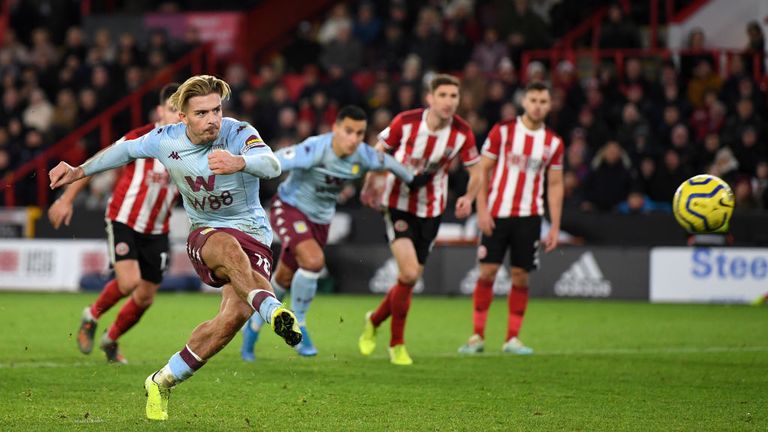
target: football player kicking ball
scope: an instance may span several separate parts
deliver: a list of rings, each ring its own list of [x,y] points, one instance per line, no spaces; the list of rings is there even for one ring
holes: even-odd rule
[[[362,144],[367,124],[366,114],[360,107],[348,106],[339,110],[332,132],[309,138],[297,145],[281,149],[275,153],[284,171],[291,171],[290,175],[280,186],[270,212],[271,223],[281,240],[282,253],[272,281],[274,291],[279,297],[290,286],[292,308],[296,315],[303,337],[302,342],[296,348],[299,355],[306,356],[317,355],[317,350],[311,341],[306,325],[306,315],[317,290],[317,282],[325,261],[323,250],[339,196],[346,183],[359,178],[369,171],[388,170],[413,188],[425,184],[432,176],[428,174],[414,177],[410,171],[389,155],[375,150],[367,144]],[[254,314],[244,328],[244,336],[241,354],[245,361],[255,360],[254,349],[263,320],[258,314]]]
[[[480,167],[483,185],[477,197],[478,226],[482,233],[481,244],[478,249],[479,275],[474,292],[474,333],[458,352],[465,354],[475,354],[484,351],[484,334],[488,311],[493,298],[494,280],[508,249],[510,254],[512,285],[508,299],[509,316],[507,334],[502,348],[503,352],[513,354],[530,354],[534,351],[522,343],[518,337],[528,300],[529,272],[538,268],[538,251],[542,216],[544,212],[543,193],[546,182],[551,227],[544,241],[545,253],[554,250],[557,245],[562,212],[563,188],[562,161],[564,148],[562,140],[544,125],[544,121],[550,109],[550,92],[543,83],[532,83],[526,87],[523,100],[524,114],[516,119],[498,123],[493,126],[483,146]],[[487,174],[491,169],[493,173],[489,183]]]
[[[127,165],[120,177],[110,198],[105,215],[110,261],[116,277],[107,282],[95,302],[84,309],[77,337],[78,348],[84,354],[91,354],[98,319],[123,297],[130,296],[119,312],[114,322],[102,336],[100,346],[109,362],[124,364],[128,362],[118,349],[118,338],[135,325],[153,302],[168,263],[169,242],[168,238],[170,214],[177,196],[177,187],[172,184],[164,166],[156,159],[140,159]],[[180,121],[178,113],[169,102],[170,97],[180,86],[175,83],[164,86],[160,93],[160,104],[156,109],[159,121],[130,131],[121,140],[136,139],[157,127],[176,123]],[[48,218],[56,230],[63,224],[69,225],[73,212],[73,202],[79,192],[87,187],[90,177],[86,177],[70,185],[48,210]]]
[[[456,205],[456,216],[462,218],[470,214],[473,200],[482,183],[475,164],[480,160],[470,125],[455,113],[459,104],[459,80],[448,75],[437,75],[431,82],[427,98],[428,108],[401,112],[379,136],[379,146],[393,155],[395,159],[419,173],[429,173],[435,176],[423,186],[411,186],[387,173],[383,196],[376,189],[379,179],[370,175],[364,188],[364,201],[377,208],[384,207],[384,219],[391,250],[398,266],[398,278],[376,310],[366,315],[364,330],[358,341],[362,355],[370,355],[376,347],[376,330],[391,315],[390,362],[396,365],[409,365],[413,362],[404,344],[404,328],[414,286],[420,277],[437,233],[446,204],[448,184],[448,169],[453,158],[459,156],[471,174],[466,194],[458,199]]]
[[[147,393],[146,416],[154,421],[168,419],[167,407],[171,389],[190,377],[227,344],[256,310],[291,347],[301,342],[301,334],[294,315],[275,298],[270,283],[272,259],[271,251],[272,231],[259,200],[259,178],[276,178],[281,171],[279,162],[254,128],[247,123],[222,117],[222,99],[229,97],[230,89],[226,82],[208,75],[198,75],[186,80],[171,97],[171,103],[180,113],[181,123],[157,128],[138,139],[122,141],[102,151],[79,167],[72,167],[62,161],[49,174],[52,189],[70,183],[86,176],[124,165],[137,158],[155,158],[161,161],[181,193],[184,205],[192,225],[187,244],[188,255],[200,278],[209,285],[222,288],[222,303],[215,317],[196,326],[184,348],[171,356],[167,364],[147,377],[144,384]]]

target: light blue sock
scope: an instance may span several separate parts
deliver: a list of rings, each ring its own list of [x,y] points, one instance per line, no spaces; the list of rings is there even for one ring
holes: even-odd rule
[[[182,358],[179,352],[176,352],[170,359],[168,364],[173,375],[177,383],[181,382],[187,379],[193,375],[194,371]]]
[[[270,322],[272,316],[277,308],[281,307],[282,303],[275,298],[270,296],[264,299],[261,304],[258,312],[262,319],[266,322]]]
[[[253,331],[258,332],[262,326],[265,322],[265,321],[260,314],[253,314],[250,319],[248,323],[246,323]],[[280,285],[273,277],[271,281],[271,284],[275,295],[278,300],[282,301],[287,291],[287,290]]]
[[[299,326],[306,326],[306,315],[310,305],[316,294],[318,281],[320,273],[316,272],[311,272],[300,268],[295,274],[292,281],[291,290],[291,306],[297,318]]]

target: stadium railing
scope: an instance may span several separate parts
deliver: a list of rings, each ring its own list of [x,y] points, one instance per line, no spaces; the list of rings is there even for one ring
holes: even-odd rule
[[[553,70],[560,61],[567,60],[577,67],[584,61],[589,61],[594,68],[606,61],[612,61],[615,65],[618,77],[622,77],[625,60],[630,58],[655,59],[664,61],[671,60],[678,60],[682,57],[689,55],[709,55],[718,62],[714,70],[721,76],[725,76],[733,57],[743,55],[743,50],[727,49],[691,50],[687,49],[601,49],[561,49],[537,50],[525,51],[521,57],[521,79],[524,83],[527,78],[526,73],[528,65],[534,61],[539,61],[548,66],[549,70]],[[760,84],[766,77],[762,73],[760,68],[761,60],[760,54],[756,53],[752,62],[753,66],[753,79]]]
[[[147,93],[157,90],[174,79],[182,71],[188,68],[193,75],[204,73],[215,73],[216,63],[211,44],[203,44],[192,50],[177,61],[163,69],[134,92],[120,100],[97,116],[89,120],[74,131],[54,144],[37,157],[23,164],[0,181],[0,187],[4,192],[4,206],[13,207],[16,202],[16,183],[30,175],[36,176],[36,186],[37,204],[41,207],[46,207],[49,201],[49,183],[47,174],[51,160],[57,159],[77,164],[82,163],[82,158],[73,154],[72,150],[77,147],[79,141],[89,134],[98,130],[100,147],[104,148],[112,143],[115,137],[112,125],[115,116],[128,112],[130,116],[132,128],[139,127],[144,122],[142,110],[142,99]]]
[[[589,46],[594,49],[598,48],[602,24],[606,16],[608,9],[607,5],[597,9],[594,13],[564,35],[555,46],[559,48],[572,49],[576,43],[587,35],[591,35]],[[664,12],[667,24],[682,22],[710,0],[694,0],[681,7],[677,7],[674,0],[664,0]],[[649,36],[649,47],[657,48],[660,23],[660,0],[648,0],[649,20],[648,24]],[[630,15],[630,1],[622,1],[618,3],[624,11],[625,15]]]

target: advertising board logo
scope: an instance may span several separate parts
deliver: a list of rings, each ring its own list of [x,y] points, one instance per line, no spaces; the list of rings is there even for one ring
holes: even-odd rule
[[[611,282],[604,277],[592,252],[587,251],[564,272],[555,284],[554,289],[556,297],[606,297],[610,296],[612,289]]]

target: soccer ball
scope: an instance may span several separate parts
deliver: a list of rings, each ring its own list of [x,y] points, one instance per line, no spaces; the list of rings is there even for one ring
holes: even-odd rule
[[[718,177],[710,175],[697,175],[683,182],[677,189],[672,203],[674,216],[680,225],[689,232],[694,234],[705,233],[727,233],[734,206],[734,195],[728,184]]]

